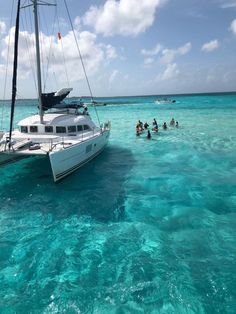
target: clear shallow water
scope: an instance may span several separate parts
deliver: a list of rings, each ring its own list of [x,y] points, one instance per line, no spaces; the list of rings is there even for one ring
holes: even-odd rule
[[[236,95],[219,95],[215,96],[194,96],[176,97],[176,104],[156,105],[153,101],[156,97],[145,97],[105,99],[111,105],[98,108],[100,120],[112,120],[112,131],[109,145],[100,156],[60,183],[53,184],[48,161],[40,159],[27,159],[0,169],[0,313],[175,313],[235,313],[236,303],[236,157]],[[150,142],[143,136],[136,138],[135,127],[137,120],[152,122],[154,116],[160,125],[174,117],[180,124],[180,129],[170,128],[155,135]],[[16,108],[16,121],[35,110],[30,101]]]

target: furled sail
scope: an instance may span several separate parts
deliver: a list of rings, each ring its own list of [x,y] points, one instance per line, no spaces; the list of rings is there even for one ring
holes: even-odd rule
[[[42,107],[43,111],[45,111],[54,107],[55,107],[62,102],[61,101],[65,99],[65,97],[69,94],[72,89],[73,88],[63,88],[56,92],[46,93],[42,93],[41,97],[42,103]]]

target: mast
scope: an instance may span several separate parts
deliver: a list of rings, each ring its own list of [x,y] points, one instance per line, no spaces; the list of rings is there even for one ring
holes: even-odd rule
[[[37,0],[32,0],[33,4],[34,19],[35,25],[35,32],[36,50],[36,56],[37,74],[38,92],[39,107],[40,123],[43,123],[43,115],[42,96],[42,87],[41,74],[40,55],[39,36],[38,19],[38,15],[37,4],[38,6]]]
[[[13,69],[12,88],[12,93],[11,110],[10,121],[9,140],[9,150],[11,146],[11,141],[13,125],[14,114],[15,104],[16,95],[17,87],[17,73],[18,53],[18,45],[19,33],[19,29],[20,9],[20,0],[18,0],[17,10],[16,23],[15,30],[14,49],[14,54]]]

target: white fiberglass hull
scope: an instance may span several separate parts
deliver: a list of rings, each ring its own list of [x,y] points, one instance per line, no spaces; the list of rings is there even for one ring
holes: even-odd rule
[[[67,176],[76,170],[95,157],[103,150],[107,143],[109,138],[110,131],[108,129],[102,133],[98,134],[98,136],[91,138],[79,143],[72,145],[67,148],[56,151],[49,152],[49,157],[51,165],[54,181],[56,182]]]

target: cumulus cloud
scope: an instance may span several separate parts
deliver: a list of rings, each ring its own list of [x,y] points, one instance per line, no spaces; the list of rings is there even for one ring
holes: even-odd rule
[[[149,50],[143,49],[141,50],[141,54],[145,56],[154,56],[156,55],[161,51],[162,47],[160,44],[157,44],[153,49]]]
[[[144,65],[145,67],[149,67],[154,61],[154,58],[150,57],[146,58],[144,60]]]
[[[81,67],[81,63],[76,45],[74,42],[74,33],[71,31],[66,34],[62,34],[63,48],[63,54],[61,42],[56,36],[48,36],[40,32],[40,42],[42,42],[41,53],[41,60],[43,64],[42,70],[46,70],[48,60],[50,60],[49,68],[48,69],[49,73],[55,73],[59,81],[66,82],[64,60],[66,60],[66,68],[71,82],[85,78]],[[109,59],[114,59],[116,56],[116,50],[110,45],[104,45],[97,42],[97,36],[91,32],[85,31],[80,32],[75,30],[75,33],[86,70],[89,76],[93,75],[99,68],[103,62]],[[18,52],[19,59],[18,61],[19,77],[24,78],[32,72],[32,65],[34,68],[35,62],[35,38],[34,34],[26,31],[21,31],[19,35],[19,54]],[[2,56],[6,61],[8,52],[7,48],[10,35],[10,41],[9,60],[13,61],[13,52],[14,28],[11,28],[8,35],[3,40],[4,46],[2,52]]]
[[[118,1],[112,0],[107,0],[104,5],[99,7],[95,6],[91,6],[90,8],[83,18],[84,24],[94,27],[96,33],[100,33],[106,36],[111,36],[117,34],[124,36],[136,36],[141,33],[146,32],[144,31],[154,23],[156,9],[162,5],[167,1],[163,0],[122,0]]]
[[[155,61],[154,58],[157,54],[161,55],[161,56],[160,60],[162,64],[169,66],[171,64],[173,64],[174,59],[179,56],[182,56],[186,54],[190,51],[192,46],[190,42],[188,42],[185,44],[175,49],[164,48],[161,44],[157,44],[154,48],[149,50],[143,49],[141,50],[141,54],[145,56],[144,62],[144,66],[147,67]],[[170,66],[167,71],[168,72],[170,68]]]
[[[162,57],[161,59],[162,63],[167,64],[172,63],[174,59],[178,56],[184,55],[188,53],[191,49],[191,43],[189,42],[184,45],[176,49],[163,49],[162,52]]]
[[[119,71],[115,69],[116,70],[113,70],[112,74],[110,76],[109,81],[110,83],[114,82],[114,81],[118,76],[120,73]]]
[[[4,35],[6,31],[6,26],[5,22],[1,21],[0,22],[0,36],[1,38],[3,34]]]
[[[144,65],[147,69],[155,60],[154,56],[155,57],[156,55],[160,55],[159,62],[162,66],[162,68],[164,64],[164,67],[163,72],[159,74],[156,78],[159,82],[162,81],[171,80],[177,77],[179,77],[178,76],[180,72],[177,63],[174,62],[175,58],[181,56],[185,55],[191,50],[192,46],[190,42],[187,42],[187,43],[175,49],[164,48],[161,44],[157,44],[154,48],[149,50],[143,49],[141,50],[141,54],[145,56],[144,63]]]
[[[231,22],[230,29],[233,33],[234,34],[236,34],[236,19],[235,19]]]
[[[74,20],[74,25],[77,30],[81,28],[81,18],[77,16]]]
[[[202,46],[201,50],[206,52],[210,52],[218,48],[219,47],[219,43],[217,39],[213,40],[212,40],[202,45]]]
[[[176,63],[172,63],[174,64],[168,64],[166,68],[161,77],[162,80],[169,80],[174,78],[178,76],[179,72],[179,71],[178,67]]]
[[[115,48],[109,44],[105,46],[106,53],[107,59],[113,59],[117,58],[117,53]]]

